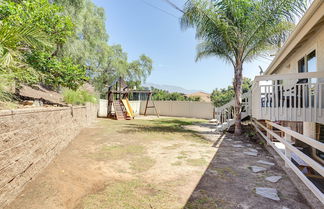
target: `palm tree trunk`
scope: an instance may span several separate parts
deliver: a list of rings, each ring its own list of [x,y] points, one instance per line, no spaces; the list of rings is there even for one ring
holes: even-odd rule
[[[239,61],[240,62],[237,62],[235,67],[233,87],[234,87],[235,97],[234,113],[235,119],[235,136],[238,136],[242,134],[241,117],[241,111],[242,97],[241,99],[242,91],[242,79],[243,63]]]

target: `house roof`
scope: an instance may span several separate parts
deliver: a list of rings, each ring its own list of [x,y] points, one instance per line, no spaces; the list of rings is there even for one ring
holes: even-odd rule
[[[204,92],[198,91],[200,92],[197,92],[190,94],[185,95],[188,97],[193,97],[197,96],[200,97],[201,101],[207,102],[211,102],[210,95],[210,94]]]
[[[322,0],[314,0],[310,7],[309,8],[301,19],[292,33],[284,45],[279,51],[267,69],[264,74],[267,75],[272,74],[277,68],[285,59],[297,46],[309,33],[314,27],[324,16],[324,6],[324,1]]]

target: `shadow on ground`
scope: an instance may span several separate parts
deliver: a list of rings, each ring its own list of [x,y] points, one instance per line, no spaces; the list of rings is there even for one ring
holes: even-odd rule
[[[187,126],[200,125],[204,125],[200,122],[204,120],[194,120],[174,119],[166,119],[162,120],[150,120],[150,123],[146,123],[145,120],[142,124],[134,123],[125,123],[123,129],[117,131],[118,133],[123,134],[141,133],[146,134],[177,133],[182,134],[189,135],[201,140],[210,142],[212,141],[205,137],[193,130],[184,129],[183,127]],[[203,132],[203,134],[211,134],[213,133],[209,131],[207,132]]]
[[[300,209],[310,208],[306,203],[306,201],[296,188],[282,169],[278,165],[273,166],[258,164],[257,161],[262,160],[274,162],[273,157],[263,148],[248,137],[235,138],[232,134],[228,133],[217,138],[213,146],[219,148],[184,207],[184,209],[243,209],[247,208],[252,209],[281,209],[285,207],[289,208]],[[275,188],[278,190],[280,201],[271,200],[260,196],[255,193],[255,187],[266,187]],[[279,175],[283,177],[278,183],[271,183],[265,180],[265,177]],[[257,149],[259,153],[257,157],[249,156],[242,153],[250,148]],[[267,168],[266,172],[254,173],[249,168],[254,165]],[[234,148],[232,144],[242,144],[245,148]],[[209,138],[209,135],[204,136]]]

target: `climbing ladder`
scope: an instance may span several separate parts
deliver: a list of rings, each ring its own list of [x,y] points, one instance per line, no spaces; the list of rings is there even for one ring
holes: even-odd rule
[[[126,115],[124,108],[125,109],[124,105],[123,104],[120,100],[114,100],[113,103],[115,111],[115,115],[117,120],[127,120],[131,119]]]

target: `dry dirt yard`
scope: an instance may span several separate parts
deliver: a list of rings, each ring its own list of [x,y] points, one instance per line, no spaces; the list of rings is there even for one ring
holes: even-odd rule
[[[265,166],[267,171],[260,173],[252,173],[248,166],[255,165],[257,160],[263,159],[269,161],[273,160],[271,156],[255,144],[244,141],[229,140],[229,136],[222,136],[211,133],[211,126],[198,125],[207,121],[189,119],[163,118],[164,119],[146,120],[118,121],[102,119],[90,127],[83,130],[57,158],[38,176],[29,184],[21,194],[7,209],[147,209],[171,209],[175,208],[200,209],[269,208],[273,209],[286,207],[292,209],[305,209],[309,208],[302,197],[282,170],[275,166]],[[279,192],[280,201],[271,200],[254,194],[257,186],[267,186],[276,187]],[[269,175],[280,175],[284,177],[277,183],[265,182],[264,177]],[[244,156],[243,151],[249,148],[259,149],[259,157]],[[233,148],[232,144],[243,144],[246,148]]]

